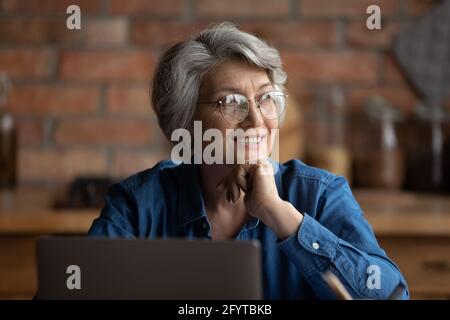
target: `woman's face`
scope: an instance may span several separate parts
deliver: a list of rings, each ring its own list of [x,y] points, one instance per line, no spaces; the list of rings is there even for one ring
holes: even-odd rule
[[[198,104],[194,119],[202,121],[202,125],[203,131],[212,128],[216,128],[221,132],[224,139],[223,160],[225,164],[225,155],[233,150],[234,160],[236,162],[237,149],[245,150],[245,161],[255,161],[260,158],[267,158],[271,153],[276,136],[279,120],[269,120],[263,117],[256,105],[254,101],[258,99],[267,92],[276,91],[269,78],[265,69],[259,68],[238,60],[226,60],[208,72],[204,77],[199,93],[199,101],[218,101],[230,94],[240,94],[245,96],[250,100],[248,115],[241,123],[234,123],[227,120],[223,117],[220,106],[213,104]],[[238,131],[244,132],[245,136],[236,137],[236,134],[230,134],[238,129],[243,129]],[[209,144],[207,142],[204,147]]]

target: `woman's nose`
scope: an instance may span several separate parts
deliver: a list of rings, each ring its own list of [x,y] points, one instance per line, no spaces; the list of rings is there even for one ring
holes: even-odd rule
[[[249,101],[249,111],[246,118],[244,119],[243,124],[250,127],[257,127],[259,126],[264,122],[261,114],[258,109],[257,103],[256,102],[252,100],[253,101]]]

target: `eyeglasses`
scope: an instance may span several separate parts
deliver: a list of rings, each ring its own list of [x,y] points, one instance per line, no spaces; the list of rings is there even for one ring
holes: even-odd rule
[[[245,120],[249,112],[250,101],[254,101],[257,107],[264,118],[268,120],[275,120],[280,118],[285,111],[287,104],[287,96],[281,92],[269,92],[264,94],[258,99],[254,100],[250,100],[245,96],[241,94],[230,94],[222,98],[218,101],[209,101],[197,102],[200,104],[211,104],[213,103],[220,106],[222,115],[227,121],[234,123],[239,123]]]

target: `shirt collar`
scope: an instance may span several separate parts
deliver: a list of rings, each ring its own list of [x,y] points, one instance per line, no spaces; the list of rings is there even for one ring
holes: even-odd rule
[[[180,228],[194,221],[202,218],[206,218],[206,211],[204,205],[200,184],[198,177],[198,166],[194,164],[188,164],[182,163],[177,167],[178,171],[176,175],[178,182],[178,193],[179,197],[178,210],[178,227]]]
[[[178,208],[177,227],[180,228],[186,225],[202,218],[206,219],[207,217],[199,180],[199,170],[198,165],[181,163],[180,165],[176,166],[176,173],[175,175],[178,181],[178,193],[180,201],[178,204]],[[274,168],[275,172],[275,181],[280,198],[282,194],[281,172],[279,163],[269,158],[269,160]],[[258,225],[259,219],[254,217],[250,218],[245,227],[248,229],[253,229]]]

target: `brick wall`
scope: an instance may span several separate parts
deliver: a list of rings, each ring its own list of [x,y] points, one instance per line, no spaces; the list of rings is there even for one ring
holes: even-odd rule
[[[167,45],[213,22],[234,21],[246,30],[260,34],[280,50],[289,76],[291,93],[300,97],[302,93],[320,84],[333,82],[342,85],[353,110],[361,108],[362,101],[370,94],[379,94],[406,111],[411,109],[417,98],[408,86],[388,52],[392,37],[416,17],[430,8],[434,2],[420,0],[151,0],[0,0],[0,69],[12,76],[14,86],[8,106],[17,119],[20,132],[19,175],[21,183],[50,183],[66,181],[77,174],[109,174],[120,177],[151,166],[158,160],[167,156],[167,146],[150,109],[148,95],[148,85],[157,57]],[[366,9],[369,4],[377,4],[382,8],[383,23],[381,31],[368,31],[365,27]],[[65,28],[66,8],[70,4],[78,4],[82,11],[82,31],[70,31]]]

